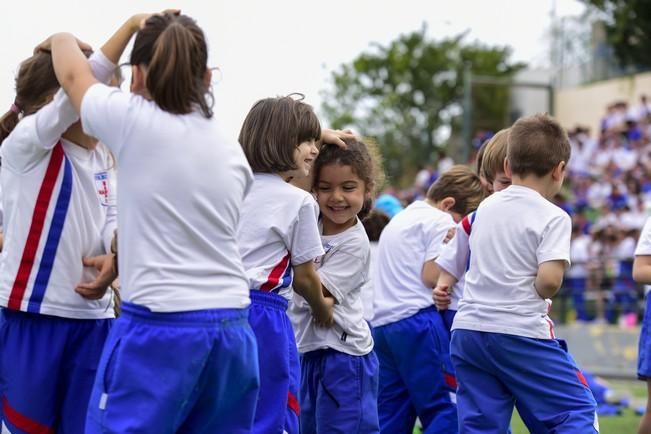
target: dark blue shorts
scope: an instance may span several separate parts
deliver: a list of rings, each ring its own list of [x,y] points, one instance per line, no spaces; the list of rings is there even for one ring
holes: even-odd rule
[[[300,407],[298,397],[298,393],[300,385],[300,375],[299,356],[291,323],[286,312],[288,303],[282,296],[253,289],[250,293],[252,302],[249,315],[249,322],[255,334],[258,346],[260,377],[260,393],[257,405],[252,433],[259,434],[281,434],[285,431],[289,434],[298,434]]]
[[[550,433],[595,434],[598,430],[596,403],[585,379],[561,340],[537,339],[504,334],[457,329],[452,332],[451,355],[457,374],[458,382],[457,399],[460,433],[506,432],[511,418],[515,400],[521,403],[531,412],[531,416]]]
[[[637,374],[639,379],[646,381],[651,379],[651,297],[647,294],[646,299],[644,317],[642,323],[639,340],[638,363],[638,367]]]
[[[73,319],[2,309],[0,313],[0,394],[2,401],[4,423],[13,434],[50,433],[83,434],[87,407],[104,343],[113,320],[109,319],[93,320]]]
[[[412,316],[396,322],[374,328],[375,351],[379,359],[380,371],[378,408],[381,432],[394,433],[411,432],[417,416],[423,424],[424,433],[456,433],[458,428],[456,402],[456,379],[449,355],[449,345],[448,332],[439,313],[434,306],[421,310]]]
[[[169,313],[154,313],[145,307],[123,302],[121,315],[114,323],[103,351],[88,410],[86,433],[190,433],[199,432],[244,434],[250,432],[259,386],[256,341],[248,323],[248,309],[217,309]]]
[[[301,434],[333,433],[362,433],[367,434],[380,433],[377,408],[379,365],[375,352],[362,356],[354,356],[330,349],[307,352],[301,356],[301,377],[300,402],[301,406],[300,423]]]

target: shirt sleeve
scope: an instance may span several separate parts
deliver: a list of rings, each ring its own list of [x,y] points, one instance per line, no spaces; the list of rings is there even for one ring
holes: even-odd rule
[[[454,224],[451,218],[448,220],[437,219],[430,224],[424,226],[425,233],[423,235],[423,240],[425,244],[425,254],[424,263],[433,259],[437,258],[440,254],[444,246],[444,241],[450,229],[454,228]]]
[[[290,228],[286,242],[290,252],[293,265],[300,265],[324,254],[318,227],[318,206],[311,196],[306,195],[304,200],[298,212],[298,215]]]
[[[635,252],[635,256],[642,256],[651,255],[651,218],[648,218],[643,228],[636,247]]]
[[[108,86],[97,82],[89,88],[83,97],[80,111],[83,128],[85,133],[100,140],[110,148],[118,158],[122,147],[125,143],[127,126],[131,110],[131,96],[122,92],[120,89]]]
[[[322,283],[335,298],[340,303],[354,289],[360,288],[367,283],[369,274],[369,261],[359,256],[360,252],[364,252],[364,246],[361,246],[353,239],[351,243],[346,243],[336,247],[334,252],[326,258],[323,264],[318,270]],[[369,251],[367,247],[366,252]]]
[[[537,260],[539,265],[544,262],[558,260],[566,261],[566,266],[570,265],[570,250],[571,228],[571,218],[564,212],[552,218],[543,231],[539,244],[536,251]]]
[[[470,254],[469,237],[461,223],[457,225],[454,236],[448,243],[444,245],[439,256],[435,261],[438,266],[455,277],[459,281],[466,271]]]

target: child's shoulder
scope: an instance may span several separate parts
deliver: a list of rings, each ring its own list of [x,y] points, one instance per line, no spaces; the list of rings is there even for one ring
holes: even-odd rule
[[[358,257],[364,258],[370,254],[370,242],[362,223],[358,220],[355,225],[341,233],[333,236],[322,236],[322,240],[324,243],[324,249],[327,251],[334,248],[333,252],[338,251],[351,254]]]

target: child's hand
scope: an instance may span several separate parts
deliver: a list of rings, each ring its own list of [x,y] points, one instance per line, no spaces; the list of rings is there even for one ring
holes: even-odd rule
[[[453,228],[448,229],[445,239],[443,240],[443,244],[446,244],[453,239],[456,233],[456,227],[451,227]]]
[[[331,144],[339,146],[341,148],[345,149],[346,145],[343,139],[354,139],[355,137],[351,130],[340,130],[322,129],[321,138],[321,142],[325,144]]]
[[[176,15],[180,15],[180,9],[167,9],[163,11],[156,13],[144,13],[133,15],[129,20],[134,31],[136,31],[144,27],[147,20],[151,17],[156,15],[158,16],[167,14]]]
[[[331,327],[334,323],[333,315],[334,299],[330,297],[326,297],[322,306],[317,310],[313,310],[313,316],[315,320],[316,324],[322,327]]]
[[[51,46],[52,38],[56,35],[51,35],[45,40],[38,44],[33,50],[33,54],[36,54],[41,51],[46,52],[51,52]],[[88,44],[75,38],[79,47],[82,52],[87,53],[92,52],[92,47]]]
[[[87,267],[94,267],[99,273],[93,282],[80,283],[75,290],[79,294],[86,299],[95,300],[101,299],[104,295],[108,287],[117,277],[117,273],[115,269],[114,255],[110,254],[108,255],[104,255],[92,257],[83,257],[83,265]]]
[[[448,285],[437,285],[433,290],[432,294],[432,298],[438,310],[444,310],[448,308],[451,302],[451,298]]]

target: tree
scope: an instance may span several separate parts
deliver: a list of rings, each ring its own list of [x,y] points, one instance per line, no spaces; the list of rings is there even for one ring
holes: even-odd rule
[[[386,46],[375,44],[348,64],[342,65],[332,73],[330,88],[323,92],[322,112],[334,128],[352,126],[363,134],[377,139],[385,161],[385,167],[390,177],[396,180],[402,175],[413,171],[420,165],[431,162],[431,154],[442,146],[449,132],[459,132],[463,84],[464,67],[469,64],[473,73],[504,78],[510,77],[524,65],[509,62],[510,51],[509,47],[491,47],[478,43],[464,44],[464,34],[436,41],[427,37],[427,29],[424,25],[420,30],[401,36]],[[504,86],[478,86],[473,89],[473,126],[497,129],[504,126],[508,117],[509,89]]]
[[[623,66],[633,67],[637,69],[651,69],[651,2],[647,0],[584,0],[585,3],[602,12],[605,22],[607,41],[613,47],[616,57]]]

